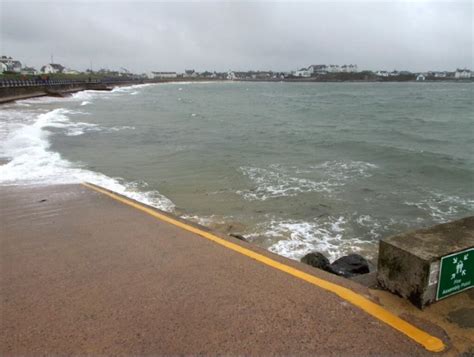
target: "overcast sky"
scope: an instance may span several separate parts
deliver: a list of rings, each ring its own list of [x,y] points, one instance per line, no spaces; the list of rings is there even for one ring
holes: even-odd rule
[[[15,57],[25,64],[40,67],[49,62],[52,53],[55,62],[79,70],[89,68],[91,61],[94,70],[101,68],[117,69],[123,66],[134,72],[159,71],[182,71],[186,69],[227,71],[253,69],[290,70],[313,64],[357,64],[360,69],[452,70],[458,67],[473,68],[473,7],[470,1],[431,1],[427,0],[389,1],[240,2],[236,1],[218,2],[199,1],[185,2],[132,1],[109,2],[99,1],[0,1],[1,54]]]

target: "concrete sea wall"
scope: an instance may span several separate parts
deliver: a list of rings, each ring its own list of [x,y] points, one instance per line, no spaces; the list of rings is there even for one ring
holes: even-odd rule
[[[62,81],[64,82],[42,83],[34,82],[29,85],[5,86],[0,87],[0,104],[17,100],[43,96],[65,96],[72,93],[84,90],[111,90],[114,86],[139,84],[143,82],[139,81],[110,83],[94,82],[81,82],[73,83],[75,82]]]

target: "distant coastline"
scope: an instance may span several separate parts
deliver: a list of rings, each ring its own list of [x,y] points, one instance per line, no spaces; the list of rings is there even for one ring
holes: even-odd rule
[[[164,79],[136,79],[114,80],[77,81],[71,80],[49,80],[45,81],[31,80],[6,80],[4,79],[0,80],[0,104],[8,103],[20,100],[44,96],[49,96],[64,97],[80,91],[89,90],[98,90],[109,91],[116,87],[145,84],[176,82],[260,82],[287,83],[336,83],[347,82],[351,83],[376,82],[382,83],[393,82],[414,82],[439,83],[443,82],[456,83],[472,83],[474,79],[434,78],[430,78],[420,81],[412,76],[396,77],[381,77],[367,76],[363,77],[351,75],[347,76],[326,76],[303,78],[305,77],[283,78],[241,78],[229,79],[217,78],[195,77],[168,78]]]

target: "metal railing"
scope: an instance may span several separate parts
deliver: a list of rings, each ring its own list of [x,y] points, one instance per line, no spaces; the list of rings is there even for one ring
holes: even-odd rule
[[[94,80],[72,80],[50,79],[38,79],[18,80],[14,80],[0,79],[0,87],[25,87],[48,86],[70,85],[93,84],[102,84],[106,85],[111,84],[115,84],[123,82],[140,82],[139,80],[133,79],[126,79],[106,78],[108,79]]]

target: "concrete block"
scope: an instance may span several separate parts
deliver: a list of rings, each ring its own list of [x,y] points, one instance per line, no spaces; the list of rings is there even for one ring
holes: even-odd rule
[[[450,294],[470,288],[473,282],[471,278],[474,274],[474,267],[472,263],[474,255],[474,216],[466,218],[444,224],[437,225],[427,229],[422,229],[405,233],[380,240],[377,278],[379,285],[394,293],[408,299],[419,308],[423,308],[437,300],[437,296],[442,296],[438,291],[438,287],[440,275],[440,264],[443,257],[443,265],[453,253],[463,252],[463,256],[466,261],[464,275],[467,268],[467,276],[463,276],[464,281],[450,290]]]

